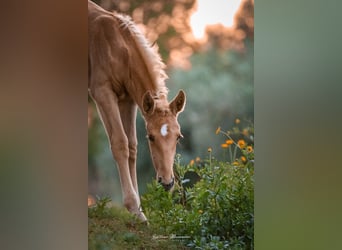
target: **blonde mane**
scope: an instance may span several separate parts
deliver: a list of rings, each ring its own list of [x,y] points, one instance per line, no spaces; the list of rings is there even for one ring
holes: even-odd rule
[[[158,51],[158,46],[156,45],[151,46],[151,45],[147,40],[143,34],[139,31],[137,27],[129,16],[120,14],[115,12],[115,16],[121,21],[120,27],[128,29],[131,33],[146,63],[148,70],[154,81],[153,84],[155,85],[156,93],[155,92],[157,99],[161,96],[167,96],[168,92],[168,88],[165,85],[165,81],[168,77],[164,70],[166,66],[162,61],[161,57]]]

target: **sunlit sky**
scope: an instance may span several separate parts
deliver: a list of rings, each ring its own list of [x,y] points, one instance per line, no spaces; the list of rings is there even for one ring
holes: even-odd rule
[[[205,29],[207,25],[219,24],[219,23],[225,26],[229,27],[233,26],[234,22],[234,16],[239,7],[241,0],[197,0],[197,10],[191,17],[190,22],[192,29],[195,38],[200,39],[204,37],[205,33]]]

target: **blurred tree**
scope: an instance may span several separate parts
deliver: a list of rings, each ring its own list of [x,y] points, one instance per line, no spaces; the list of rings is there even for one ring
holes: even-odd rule
[[[208,37],[208,41],[202,46],[198,46],[198,51],[209,48],[214,48],[224,50],[234,50],[242,52],[245,48],[245,41],[254,42],[254,0],[243,0],[239,9],[235,15],[235,23],[233,27],[229,28],[226,27],[221,24],[211,25],[206,28],[206,32]]]
[[[114,10],[129,15],[145,34],[149,41],[152,43],[156,42],[159,46],[159,50],[164,60],[168,62],[170,51],[176,49],[178,50],[188,46],[190,45],[186,42],[186,36],[188,36],[191,31],[189,24],[189,19],[195,0],[129,0],[97,0],[99,1],[93,1],[100,5],[107,10],[110,11]]]
[[[236,25],[235,25],[237,30],[242,30],[245,34],[246,38],[250,40],[254,40],[254,0],[247,0],[243,1],[240,7],[240,8],[236,14],[236,18],[235,19]]]

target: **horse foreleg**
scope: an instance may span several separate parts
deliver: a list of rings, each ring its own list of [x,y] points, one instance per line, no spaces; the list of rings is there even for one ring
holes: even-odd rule
[[[139,200],[138,201],[140,207],[140,200],[137,179],[136,165],[137,153],[137,144],[136,129],[136,125],[137,105],[130,99],[119,102],[119,107],[122,121],[124,129],[128,139],[129,157],[129,168],[131,180]],[[143,220],[147,220],[145,216],[142,211],[139,217]]]
[[[129,100],[122,101],[119,103],[119,107],[122,121],[124,129],[128,139],[129,155],[129,168],[132,182],[136,192],[139,196],[139,193],[137,179],[136,167],[137,151],[137,145],[136,126],[137,106],[132,99],[127,99]]]
[[[130,152],[128,139],[122,122],[118,103],[118,99],[114,92],[108,87],[103,86],[92,90],[91,94],[96,104],[103,123],[106,130],[113,156],[117,163],[120,179],[122,190],[124,206],[128,209],[128,211],[138,216],[142,221],[146,221],[145,215],[141,212],[140,205],[140,200],[132,181],[129,166],[129,158]]]

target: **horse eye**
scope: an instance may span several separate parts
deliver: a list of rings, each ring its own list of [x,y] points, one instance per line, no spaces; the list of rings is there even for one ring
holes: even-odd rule
[[[152,142],[154,142],[155,138],[153,135],[147,135],[147,138]]]

